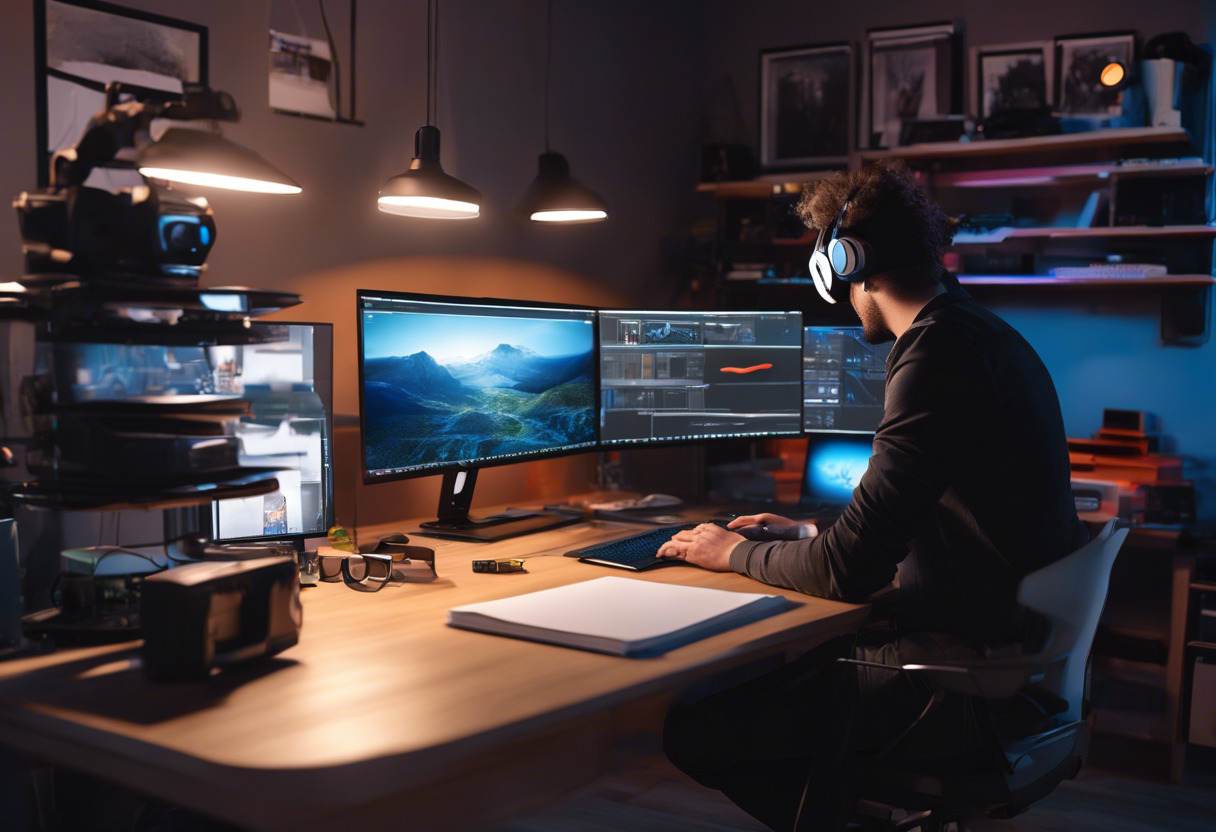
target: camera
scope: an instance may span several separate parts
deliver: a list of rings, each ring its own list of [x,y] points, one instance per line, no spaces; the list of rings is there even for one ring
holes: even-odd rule
[[[217,236],[212,212],[205,198],[187,198],[170,190],[150,185],[142,185],[114,192],[83,186],[55,191],[23,192],[14,202],[18,215],[27,275],[70,274],[86,277],[198,278]]]

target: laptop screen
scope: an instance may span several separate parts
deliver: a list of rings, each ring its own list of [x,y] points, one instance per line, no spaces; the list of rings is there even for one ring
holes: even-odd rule
[[[811,434],[807,441],[807,454],[802,485],[801,502],[805,506],[817,508],[842,509],[850,503],[853,492],[867,468],[872,451],[873,434]]]

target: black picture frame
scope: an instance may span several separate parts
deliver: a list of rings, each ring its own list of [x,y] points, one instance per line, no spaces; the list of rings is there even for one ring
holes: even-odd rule
[[[859,145],[868,150],[894,146],[903,130],[903,122],[918,119],[934,119],[952,115],[961,115],[963,111],[963,83],[962,24],[958,21],[946,21],[894,28],[871,29],[867,31],[863,69],[863,102],[860,115]]]
[[[37,181],[42,188],[49,184],[49,161],[55,151],[75,143],[89,118],[101,109],[100,97],[108,81],[123,81],[133,85],[168,90],[168,79],[177,78],[179,82],[209,85],[209,47],[207,26],[158,14],[130,9],[100,0],[35,0],[35,87],[37,143]],[[116,59],[114,64],[105,63],[106,58]],[[96,98],[96,107],[88,104]]]
[[[854,142],[853,127],[855,120],[854,47],[849,41],[761,50],[759,57],[759,127],[761,167],[767,170],[787,170],[845,165]]]
[[[1020,43],[998,44],[975,47],[971,50],[972,78],[971,112],[981,121],[997,110],[1022,109],[1039,109],[1051,106],[1054,100],[1054,49],[1052,41],[1034,41]],[[993,90],[994,82],[1000,86]]]
[[[1075,35],[1057,36],[1054,41],[1055,64],[1054,79],[1055,102],[1059,113],[1063,116],[1108,118],[1122,114],[1120,91],[1102,86],[1097,79],[1103,66],[1112,61],[1119,61],[1129,68],[1136,59],[1136,34],[1133,30]]]

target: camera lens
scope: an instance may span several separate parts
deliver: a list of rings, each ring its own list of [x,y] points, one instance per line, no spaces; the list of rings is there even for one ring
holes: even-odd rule
[[[192,253],[197,252],[199,244],[198,230],[199,226],[190,223],[180,222],[173,222],[165,225],[163,232],[167,250],[175,253],[186,252]]]

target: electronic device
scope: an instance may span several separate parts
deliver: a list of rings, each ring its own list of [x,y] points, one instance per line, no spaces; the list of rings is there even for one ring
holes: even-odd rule
[[[327,323],[255,322],[250,326],[270,340],[243,346],[215,347],[208,349],[218,385],[250,402],[250,413],[234,424],[234,438],[240,442],[240,465],[277,468],[278,490],[269,494],[213,502],[200,532],[216,543],[231,547],[284,542],[303,552],[305,539],[324,536],[335,523],[332,445],[333,405],[333,326]]]
[[[803,352],[803,426],[807,432],[874,433],[883,419],[886,361],[893,343],[873,345],[868,342],[861,327],[806,327],[804,331]]]
[[[667,566],[685,564],[683,560],[676,558],[660,558],[656,555],[660,547],[671,539],[674,534],[682,530],[694,528],[696,524],[681,524],[659,528],[611,541],[566,552],[565,557],[577,557],[579,561],[635,571],[640,571]]]
[[[525,560],[520,558],[502,558],[498,559],[475,560],[471,561],[472,571],[476,573],[504,573],[525,572]]]
[[[607,447],[701,441],[724,438],[797,436],[801,434],[801,313],[793,311],[749,312],[600,311],[599,388],[600,442]]]
[[[859,435],[813,435],[808,436],[806,457],[800,502],[804,507],[824,516],[840,515],[850,502],[854,491],[868,467],[873,450],[873,434]]]
[[[297,643],[302,622],[297,562],[292,557],[273,557],[254,560],[192,563],[145,577],[140,600],[140,615],[143,638],[143,667],[148,678],[159,681],[181,681],[205,678],[213,667],[273,655]]]
[[[1073,279],[1139,279],[1163,277],[1168,273],[1167,266],[1160,264],[1115,262],[1117,263],[1096,263],[1086,266],[1054,267],[1048,270],[1049,276]]]
[[[577,522],[581,518],[543,514],[514,514],[473,520],[468,513],[479,468],[596,449],[595,404],[595,312],[590,309],[505,300],[478,299],[360,290],[357,295],[363,474],[365,484],[443,473],[437,521],[425,523],[423,534],[469,540],[489,541]]]
[[[846,198],[836,216],[828,226],[820,230],[809,264],[809,269],[818,293],[827,303],[834,304],[838,301],[830,295],[834,276],[847,283],[861,282],[868,273],[867,260],[872,265],[874,259],[871,247],[862,239],[849,236],[838,237],[838,232],[852,199],[857,193],[856,187]]]

